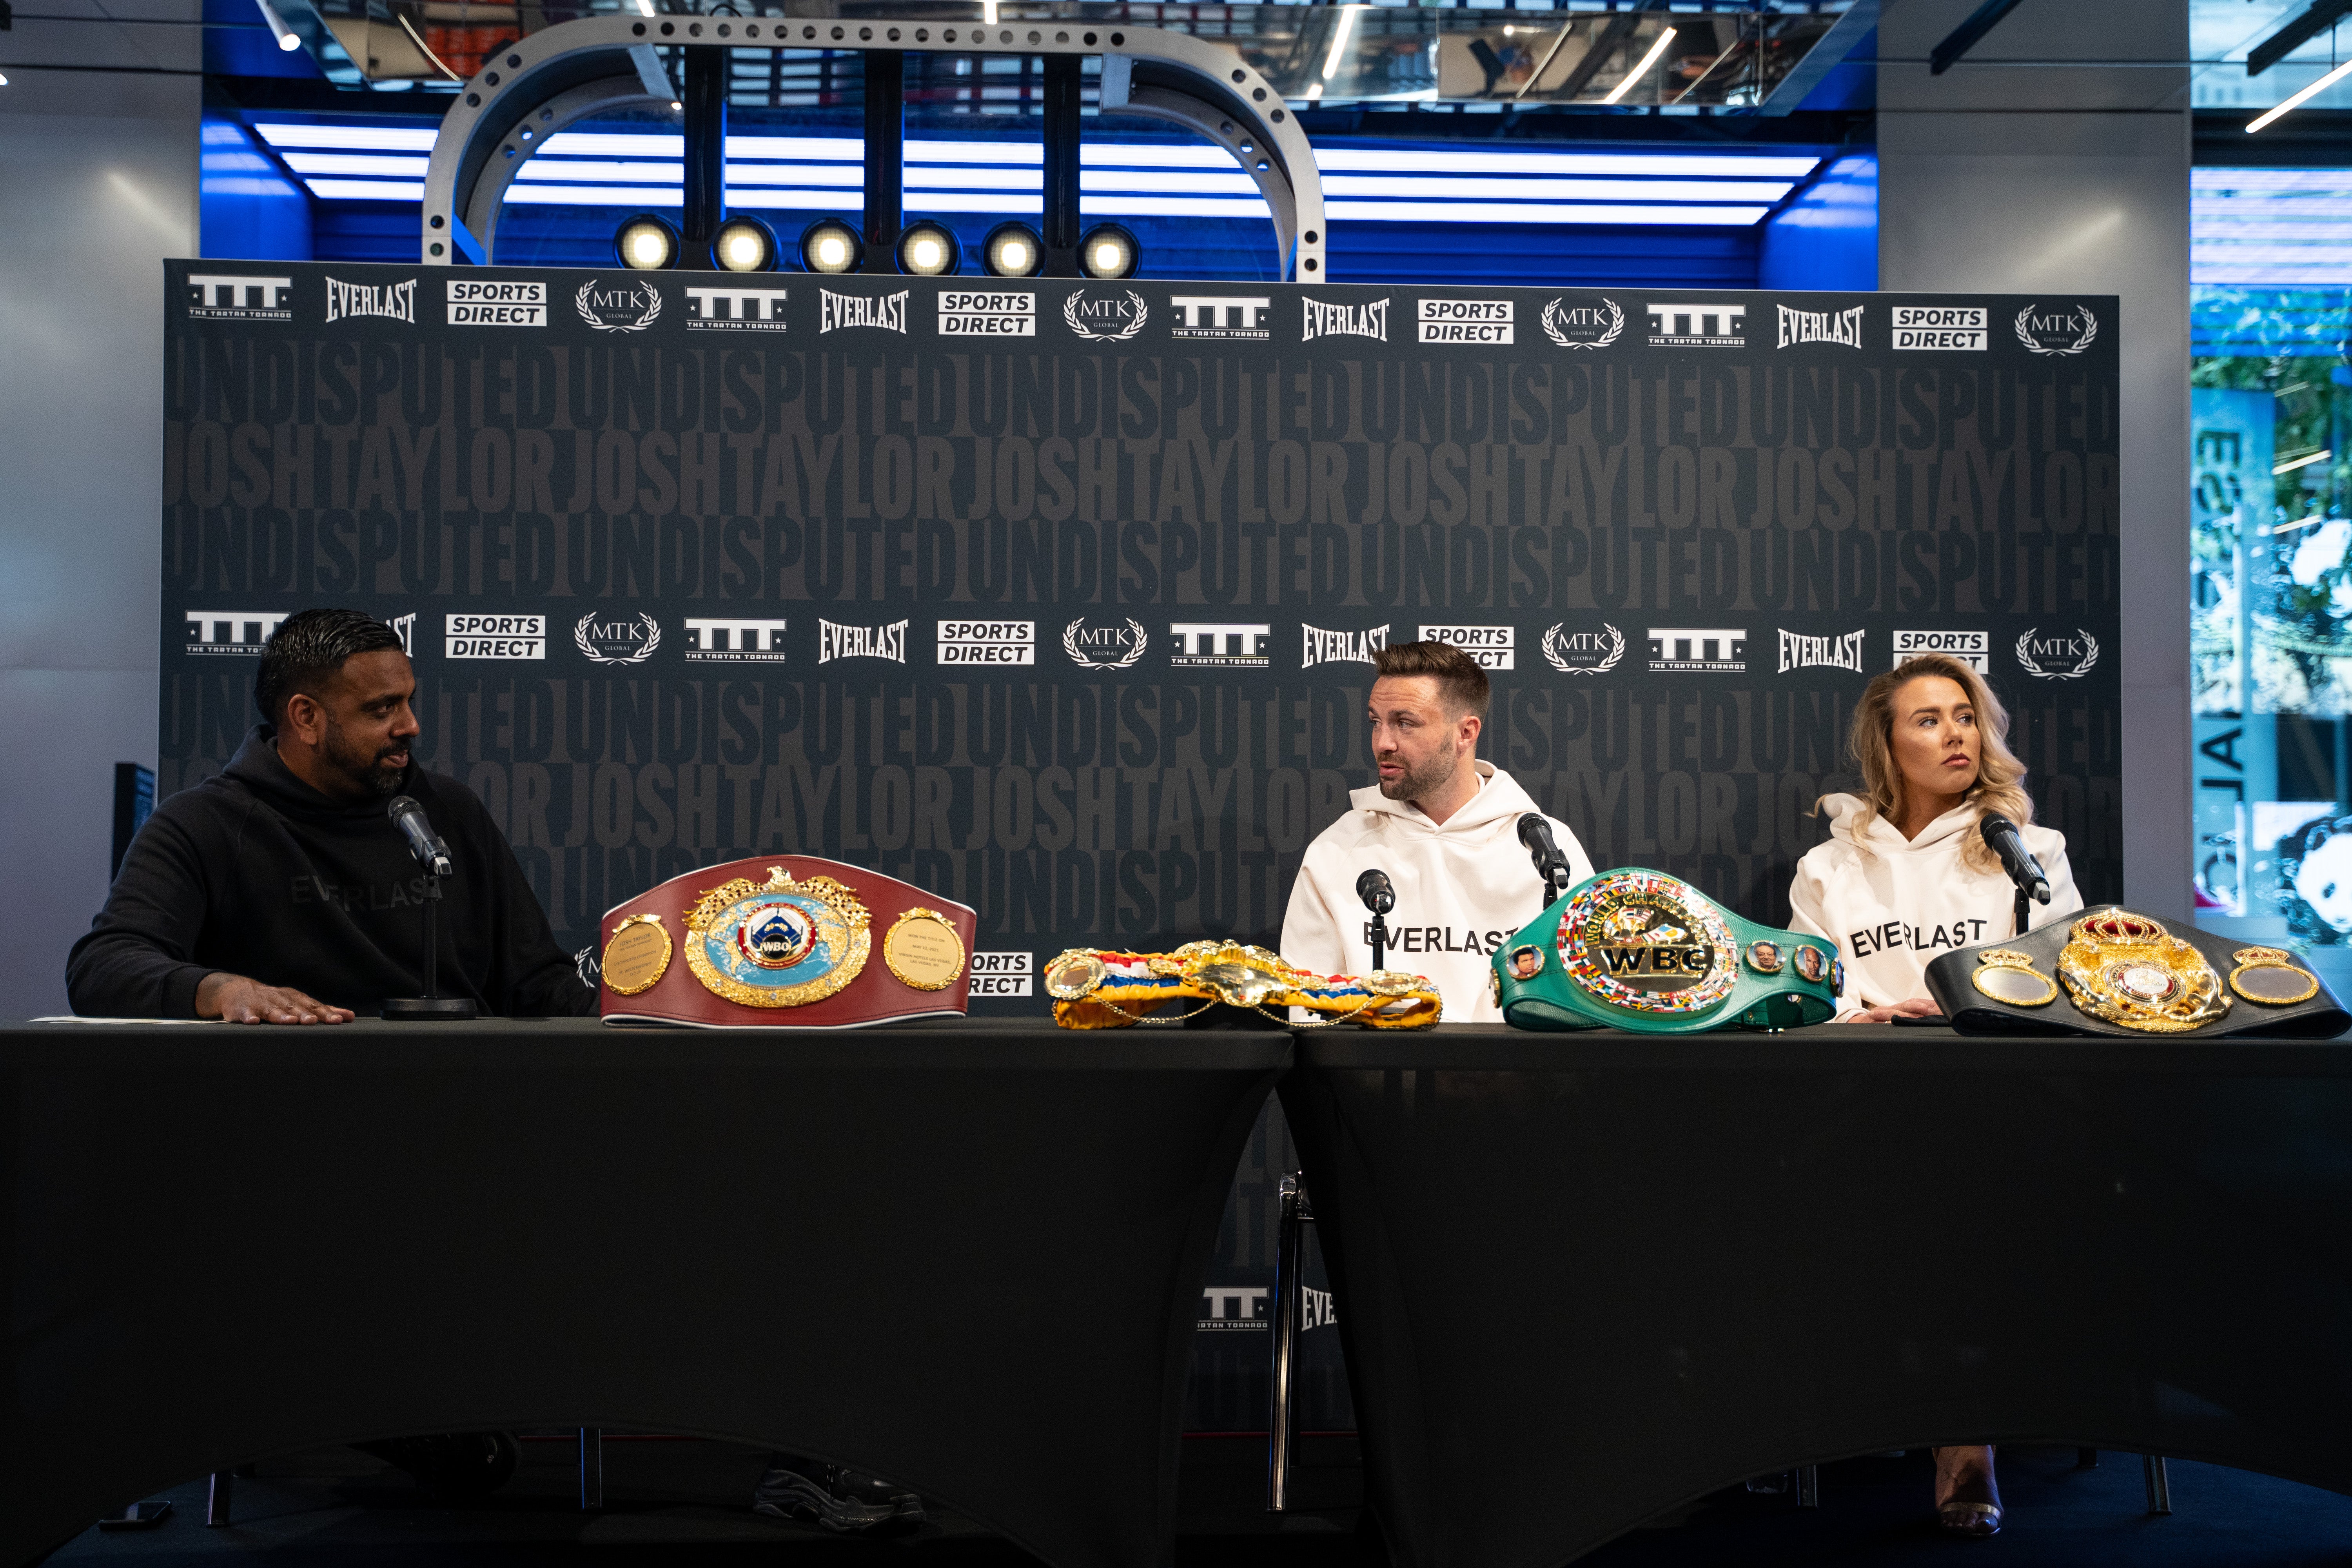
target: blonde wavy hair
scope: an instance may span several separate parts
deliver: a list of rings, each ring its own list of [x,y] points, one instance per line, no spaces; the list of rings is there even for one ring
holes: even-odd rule
[[[1897,817],[1905,783],[1891,753],[1895,693],[1909,681],[1925,677],[1941,677],[1961,686],[1973,710],[1979,737],[1979,774],[1963,799],[1979,817],[1995,812],[2021,826],[2032,821],[2032,803],[2022,785],[2027,769],[2006,744],[2010,716],[1977,670],[1965,662],[1943,654],[1917,655],[1872,679],[1854,708],[1848,746],[1863,775],[1862,809],[1850,828],[1853,841],[1865,858],[1873,857],[1864,836],[1874,817]],[[1970,834],[1962,850],[1963,864],[1988,874],[2000,871],[2000,861],[1979,835]]]

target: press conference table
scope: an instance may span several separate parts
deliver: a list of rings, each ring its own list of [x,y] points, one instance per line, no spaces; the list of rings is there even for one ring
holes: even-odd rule
[[[609,1029],[589,1021],[260,1028],[20,1024],[0,1029],[0,1208],[11,1340],[0,1385],[0,1563],[29,1563],[131,1500],[268,1452],[386,1435],[511,1426],[576,1426],[687,1433],[758,1442],[884,1474],[992,1527],[1057,1568],[1158,1568],[1170,1555],[1181,1405],[1202,1280],[1240,1150],[1293,1046],[1281,1031],[1064,1034],[1041,1018],[806,1036]]]
[[[1396,1562],[1412,1568],[1549,1568],[1686,1500],[1759,1473],[1889,1448],[2033,1438],[2210,1460],[2352,1492],[2352,1044],[1961,1038],[1944,1029],[1855,1026],[1763,1037],[1540,1036],[1473,1026],[1423,1034],[1304,1033],[1280,1093],[1311,1191],[1353,1383],[1370,1487]]]

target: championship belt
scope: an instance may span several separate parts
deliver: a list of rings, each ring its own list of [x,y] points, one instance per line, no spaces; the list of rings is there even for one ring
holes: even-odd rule
[[[966,1015],[975,911],[878,873],[809,856],[773,856],[739,861],[678,876],[607,912],[603,921],[601,1012],[607,1023],[677,1024],[712,1027],[856,1027],[917,1017]]]
[[[1927,986],[1956,1029],[1964,1034],[2055,1034],[2335,1037],[2352,1021],[2305,961],[2288,950],[2168,924],[2111,904],[2020,935],[1941,955],[1927,966]]]
[[[1639,868],[1603,872],[1573,888],[1492,955],[1494,981],[1507,1023],[1517,1028],[1556,1031],[1609,1027],[1654,1034],[1693,1033],[1721,1028],[1775,1030],[1824,1022],[1834,1016],[1843,980],[1843,963],[1830,942],[1747,922],[1673,877]]]
[[[1295,1024],[1284,1008],[1299,1007],[1317,1015],[1307,1026],[1352,1023],[1378,1028],[1426,1028],[1437,1024],[1443,1005],[1435,986],[1422,975],[1383,970],[1360,977],[1318,975],[1297,968],[1265,948],[1213,940],[1188,943],[1165,955],[1089,949],[1067,949],[1047,966],[1044,977],[1056,1025],[1069,1029],[1178,1024],[1218,1003],[1255,1010],[1286,1028]],[[1194,1005],[1172,1015],[1155,1011],[1172,1003]]]

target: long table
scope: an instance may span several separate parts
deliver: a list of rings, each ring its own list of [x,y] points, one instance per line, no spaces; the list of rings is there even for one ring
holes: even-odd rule
[[[1395,1561],[1411,1568],[1549,1568],[1677,1505],[1751,1475],[1889,1448],[2042,1439],[2210,1460],[2352,1492],[2352,1045],[1963,1038],[1936,1028],[1844,1026],[1780,1035],[1653,1038],[1606,1033],[1543,1036],[1468,1026],[1425,1034],[1307,1033],[1280,1093],[1306,1169],[1350,1366],[1371,1495]]]
[[[834,1035],[618,1030],[585,1021],[286,1028],[40,1025],[0,1028],[0,1279],[12,1315],[0,1385],[0,1563],[30,1563],[108,1511],[166,1486],[283,1449],[409,1433],[540,1425],[660,1430],[752,1441],[886,1475],[990,1525],[1056,1568],[1160,1568],[1171,1556],[1181,1404],[1202,1277],[1239,1150],[1293,1047],[1278,1030],[1066,1034],[1041,1024],[977,1021]]]

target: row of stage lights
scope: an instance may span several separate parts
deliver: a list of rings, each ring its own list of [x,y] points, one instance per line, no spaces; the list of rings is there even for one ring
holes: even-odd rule
[[[725,220],[711,242],[709,260],[719,271],[755,273],[778,269],[783,258],[775,231],[759,218],[739,216]],[[643,214],[625,220],[614,234],[619,263],[631,269],[657,270],[685,266],[678,229],[659,216]],[[962,262],[961,245],[948,226],[920,218],[903,228],[896,247],[896,267],[901,274],[928,277],[955,275]],[[865,246],[854,225],[828,216],[808,225],[799,238],[801,267],[814,273],[844,274],[862,268]],[[1036,277],[1044,264],[1044,244],[1034,227],[1014,220],[992,228],[983,244],[982,263],[988,275],[1005,279]],[[1079,245],[1079,265],[1086,277],[1100,279],[1126,279],[1136,273],[1140,250],[1133,235],[1118,224],[1100,224],[1085,233]]]

